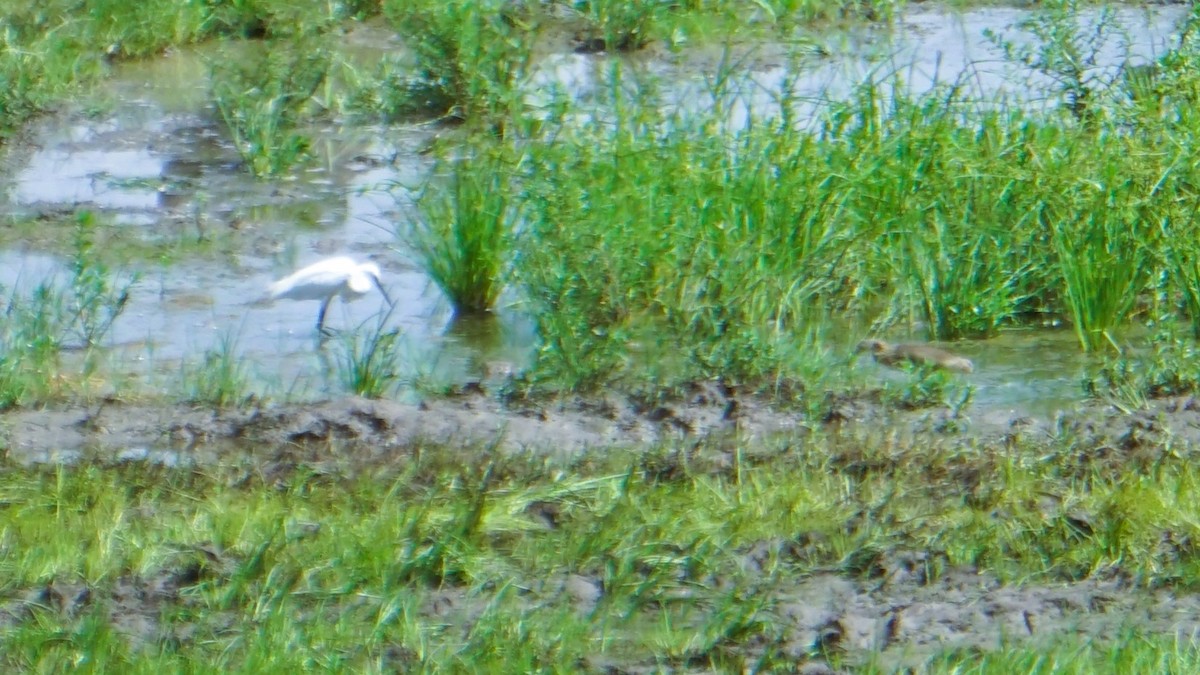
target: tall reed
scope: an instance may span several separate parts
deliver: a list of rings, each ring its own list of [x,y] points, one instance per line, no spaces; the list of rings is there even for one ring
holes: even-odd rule
[[[1114,343],[1114,332],[1126,322],[1135,307],[1140,293],[1149,287],[1149,260],[1146,251],[1155,244],[1157,213],[1161,212],[1155,196],[1143,193],[1146,188],[1123,162],[1107,159],[1110,155],[1104,153],[1098,171],[1083,179],[1068,177],[1058,200],[1048,201],[1040,219],[1049,232],[1056,254],[1064,290],[1064,300],[1084,351],[1101,350]],[[1071,169],[1065,164],[1056,168],[1068,176]],[[1104,143],[1119,152],[1123,143]]]

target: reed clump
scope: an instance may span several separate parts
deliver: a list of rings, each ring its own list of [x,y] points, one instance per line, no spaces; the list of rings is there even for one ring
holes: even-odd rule
[[[408,219],[408,225],[397,232],[398,239],[406,249],[413,250],[419,264],[448,299],[457,313],[476,314],[492,310],[504,288],[509,271],[512,243],[519,226],[518,185],[516,181],[521,158],[491,144],[484,144],[455,158],[440,163],[416,199],[418,213]]]

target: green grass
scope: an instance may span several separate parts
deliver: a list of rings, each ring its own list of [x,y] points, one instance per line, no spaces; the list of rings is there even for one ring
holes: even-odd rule
[[[532,46],[540,37],[543,24],[559,32],[573,25],[533,2],[519,7],[490,0],[394,2],[368,0],[334,3],[277,0],[183,3],[155,0],[133,4],[102,0],[82,4],[56,0],[33,7],[16,0],[0,1],[0,14],[6,17],[5,49],[0,57],[0,133],[7,136],[32,117],[52,109],[106,75],[105,62],[152,57],[170,49],[212,40],[253,41],[265,38],[275,45],[381,14],[388,17],[412,50],[416,77],[407,76],[411,64],[384,63],[376,73],[358,76],[349,104],[393,117],[432,115],[462,118],[498,131],[524,116],[516,87],[525,74]],[[612,42],[632,47],[657,39],[676,44],[726,38],[732,33],[759,30],[744,21],[749,12],[762,9],[772,24],[794,25],[844,17],[872,20],[889,16],[894,3],[854,0],[838,3],[809,0],[765,3],[742,0],[686,3],[676,7],[644,0],[603,0],[574,7],[590,30]],[[297,92],[288,89],[251,96],[252,89],[221,86],[216,96],[236,141],[259,176],[293,164],[297,150],[280,98]],[[252,158],[277,153],[282,157],[262,166]]]
[[[315,34],[307,34],[263,46],[242,60],[231,59],[214,60],[212,79],[213,98],[240,154],[252,173],[260,177],[281,175],[309,157],[310,139],[297,128],[308,117],[314,96],[325,81],[331,65],[331,55],[323,37]]]
[[[56,107],[61,101],[106,75],[105,60],[146,57],[173,48],[215,38],[290,35],[302,24],[313,25],[344,19],[369,10],[369,3],[360,2],[332,4],[306,0],[301,3],[272,0],[211,3],[182,3],[160,0],[133,4],[107,0],[82,3],[54,0],[34,6],[19,0],[0,1],[0,16],[5,16],[5,47],[0,56],[0,139],[10,134],[29,118]]]
[[[110,333],[113,325],[126,309],[131,291],[138,282],[136,275],[122,278],[94,256],[93,241],[95,222],[90,213],[84,212],[77,217],[74,229],[68,279],[46,279],[26,292],[9,291],[4,308],[5,320],[0,327],[0,408],[87,396],[92,379],[98,375],[102,362],[100,349]],[[64,362],[64,357],[69,351],[81,357]]]
[[[733,65],[711,79],[712,107],[687,114],[659,105],[660,84],[615,64],[593,108],[555,98],[552,114],[534,119],[522,90],[540,31],[563,29],[539,10],[462,1],[300,5],[265,0],[229,3],[49,5],[45,13],[12,4],[0,70],[0,127],[8,132],[104,74],[102,55],[127,59],[210,38],[263,37],[244,60],[215,68],[212,97],[252,173],[285,176],[306,154],[305,124],[356,106],[390,119],[421,115],[464,120],[468,147],[439,169],[419,201],[416,256],[460,311],[489,310],[506,287],[537,328],[537,358],[514,391],[636,392],[647,401],[695,380],[766,393],[807,412],[804,435],[636,449],[600,447],[582,455],[498,455],[492,448],[392,447],[361,460],[339,445],[272,448],[271,461],[175,468],[90,462],[58,467],[2,466],[0,488],[0,666],[7,672],[153,672],[405,671],[532,672],[604,668],[742,671],[788,669],[786,595],[817,573],[874,585],[873,570],[907,551],[926,553],[933,585],[948,571],[967,567],[1010,584],[1060,584],[1119,575],[1134,593],[1166,588],[1185,595],[1199,587],[1197,464],[1191,446],[1176,438],[1158,444],[1132,435],[1112,448],[1058,426],[1050,434],[992,442],[922,432],[911,439],[886,424],[829,431],[815,423],[843,393],[864,388],[839,345],[913,325],[935,339],[981,338],[1056,316],[1071,324],[1083,351],[1110,351],[1085,382],[1085,393],[1133,410],[1152,397],[1195,393],[1198,319],[1195,157],[1200,148],[1195,37],[1115,88],[1089,90],[1087,38],[1066,29],[1076,5],[1062,2],[1029,28],[1036,44],[1008,57],[1053,78],[1057,108],[1037,112],[972,100],[964,84],[917,97],[892,96],[893,81],[864,86],[808,124],[787,113],[728,125],[738,105]],[[129,287],[116,271],[112,228],[83,215],[70,235],[69,280],[7,295],[0,331],[0,408],[84,399],[102,363],[94,356],[127,306]],[[889,18],[891,3],[720,2],[575,2],[583,26],[614,48],[686,44],[757,11],[769,29],[790,30],[796,23]],[[1109,641],[1067,637],[1044,646],[1010,640],[997,651],[957,649],[918,658],[929,672],[1195,671],[1195,646],[1136,631]],[[395,395],[404,371],[401,335],[380,323],[333,345],[346,391],[381,398]],[[408,49],[339,93],[332,30],[349,17],[382,13]],[[918,371],[874,393],[888,407],[949,406],[951,415],[928,420],[944,432],[970,420],[971,380]],[[180,372],[180,393],[198,404],[227,407],[247,400],[248,376],[229,339]],[[802,654],[869,671],[888,667],[803,644]],[[113,624],[110,609],[137,622]]]
[[[422,214],[412,218],[415,256],[460,312],[486,311],[505,288],[538,325],[537,358],[527,380],[548,390],[595,390],[611,386],[654,387],[713,377],[765,391],[798,380],[814,393],[827,387],[820,374],[795,357],[798,350],[830,353],[825,336],[848,324],[865,333],[915,325],[933,340],[975,339],[1054,316],[1073,325],[1083,350],[1108,350],[1140,325],[1200,316],[1192,238],[1195,214],[1191,173],[1200,124],[1193,114],[1195,45],[1190,37],[1148,71],[1136,87],[1153,89],[1155,97],[1130,95],[1132,84],[1090,94],[1086,119],[1070,104],[1037,113],[1000,103],[980,105],[963,83],[916,97],[891,96],[900,79],[865,85],[813,121],[761,114],[735,130],[726,122],[739,108],[735,65],[727,64],[709,82],[712,107],[687,114],[659,105],[659,84],[615,63],[595,99],[595,108],[555,98],[552,114],[534,119],[523,90],[537,37],[555,13],[471,3],[367,3],[306,13],[267,1],[169,13],[162,5],[119,35],[121,24],[93,18],[62,31],[62,40],[122,42],[122,55],[153,54],[159,44],[261,33],[266,39],[214,68],[213,98],[251,173],[285,175],[307,156],[306,123],[356,105],[396,111],[410,84],[440,102],[423,112],[467,121],[463,157],[439,167],[419,201]],[[339,94],[334,29],[349,16],[366,16],[379,11],[408,46],[389,72],[395,82],[361,97]],[[1088,37],[1068,28],[1079,8],[1061,2],[1025,29],[1035,38],[1029,50],[1008,51],[1011,59],[1055,78],[1065,104],[1078,97],[1090,74],[1070,70],[1073,60],[1088,60]],[[577,12],[610,33],[665,36],[697,16],[724,16],[742,3],[576,3]],[[778,20],[824,21],[811,3],[758,3]],[[47,19],[15,11],[14,35],[32,41]],[[350,89],[371,91],[373,80],[366,75]],[[79,316],[102,329],[104,316]],[[848,13],[877,11],[860,2]]]
[[[518,6],[492,0],[453,0],[445,2],[411,2],[395,0],[385,3],[384,12],[399,34],[409,39],[416,63],[416,79],[392,83],[401,87],[398,92],[384,95],[394,113],[421,113],[459,119],[479,128],[502,132],[510,114],[519,114],[522,106],[519,87],[526,75],[532,53],[532,17],[522,15]]]
[[[720,463],[710,449],[665,448],[634,453],[604,449],[575,458],[501,457],[479,448],[416,447],[364,466],[335,449],[304,451],[315,463],[298,460],[185,470],[134,464],[9,468],[0,474],[0,539],[9,553],[0,562],[7,599],[47,585],[91,589],[92,599],[76,613],[42,606],[0,633],[0,659],[10,671],[47,670],[84,659],[98,668],[215,667],[227,672],[288,668],[569,669],[594,656],[629,664],[723,668],[780,658],[761,648],[785,638],[776,603],[809,574],[832,571],[853,581],[895,552],[918,550],[933,556],[932,578],[961,565],[1010,582],[1056,584],[1118,569],[1144,587],[1168,583],[1182,589],[1196,585],[1197,558],[1191,549],[1162,547],[1165,535],[1179,542],[1196,535],[1198,473],[1191,459],[1167,448],[1145,466],[1087,460],[1072,437],[995,447],[920,440],[908,445],[872,431],[818,438],[790,451],[740,444],[730,463]],[[105,607],[126,584],[156,588],[148,597],[150,629],[134,640],[110,624]],[[949,656],[934,664],[1022,664],[1035,657],[1015,643],[1013,652]],[[1137,658],[1195,659],[1175,645],[1150,642],[1140,647]],[[748,552],[772,541],[802,542],[802,554],[782,548],[749,566]],[[581,601],[555,585],[572,573],[587,579]],[[1127,658],[1098,645],[1084,648],[1088,662]],[[1063,652],[1053,652],[1043,673],[1070,665]]]
[[[974,653],[964,649],[962,654],[953,652],[929,662],[926,673],[993,674],[1024,673],[1044,675],[1132,672],[1188,672],[1200,667],[1200,652],[1197,645],[1182,639],[1177,641],[1155,636],[1145,636],[1133,632],[1112,644],[1090,641],[1086,639],[1064,639],[1048,647],[1035,648],[1010,647],[996,652]],[[888,672],[886,666],[864,672]]]
[[[655,32],[668,21],[671,10],[665,3],[648,0],[587,0],[573,4],[588,24],[593,40],[600,40],[595,46],[603,50],[616,51],[635,51],[642,48],[655,36]]]
[[[397,328],[385,329],[385,324],[392,315],[390,310],[373,320],[369,319],[361,324],[358,329],[338,338],[334,346],[336,350],[336,370],[345,390],[350,393],[369,398],[383,398],[396,392],[402,380],[401,359],[404,345],[401,332]]]
[[[199,405],[206,405],[220,408],[235,406],[246,402],[250,396],[251,379],[246,367],[237,353],[237,339],[234,333],[225,333],[215,348],[207,350],[199,363],[182,365],[179,380],[183,400]]]
[[[504,287],[510,263],[512,243],[519,222],[516,203],[518,188],[513,181],[520,161],[505,157],[502,150],[483,146],[467,156],[449,160],[438,168],[417,198],[419,214],[410,218],[409,227],[397,231],[398,240],[404,249],[413,250],[420,266],[440,289],[458,313],[471,314],[492,310]]]
[[[845,320],[881,331],[904,323],[920,326],[930,339],[988,338],[1003,329],[1058,317],[1073,326],[1083,351],[1110,350],[1138,325],[1154,325],[1178,313],[1197,317],[1191,236],[1196,213],[1188,170],[1198,137],[1191,113],[1140,116],[1138,103],[1118,90],[1097,91],[1090,104],[1105,112],[1082,119],[1070,105],[1034,113],[1009,104],[974,102],[964,84],[913,97],[893,95],[901,80],[862,85],[854,95],[806,126],[789,116],[752,118],[743,129],[724,126],[739,104],[721,73],[711,81],[712,108],[687,114],[653,106],[655,88],[614,68],[596,120],[555,127],[548,143],[523,144],[520,210],[525,220],[516,243],[514,275],[542,339],[531,380],[588,391],[628,380],[672,382],[716,377],[761,386],[797,375],[781,348],[813,327]],[[1192,88],[1179,65],[1194,48],[1189,42],[1167,58],[1156,85],[1178,92],[1181,107]],[[1047,51],[1082,38],[1069,32]]]

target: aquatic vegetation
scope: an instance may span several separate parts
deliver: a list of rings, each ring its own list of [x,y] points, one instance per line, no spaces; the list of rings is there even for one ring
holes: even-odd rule
[[[379,11],[368,1],[329,3],[312,0],[263,0],[252,2],[207,2],[185,3],[161,0],[133,4],[112,0],[97,0],[83,4],[62,0],[50,0],[35,6],[20,0],[0,1],[0,16],[4,16],[4,50],[0,51],[0,133],[5,134],[30,117],[56,106],[65,95],[105,76],[105,61],[154,55],[165,50],[218,37],[254,38],[287,36],[342,19]]]
[[[313,97],[328,75],[332,56],[320,35],[304,35],[282,42],[268,45],[243,61],[226,59],[212,63],[212,96],[237,148],[252,173],[258,177],[276,176],[308,158],[310,139],[297,128],[305,118]]]
[[[70,281],[64,284],[54,279],[44,280],[27,293],[11,290],[4,311],[6,320],[0,324],[0,407],[61,399],[72,393],[78,383],[93,377],[98,367],[96,350],[110,333],[113,324],[126,308],[131,291],[138,280],[136,276],[121,280],[95,257],[91,241],[94,218],[85,211],[76,219]],[[62,364],[63,355],[75,351],[82,360],[67,367]]]
[[[1143,254],[1143,237],[1139,231],[1142,221],[1133,213],[1117,211],[1122,206],[1114,203],[1122,197],[1112,192],[1097,195],[1095,200],[1070,211],[1055,211],[1047,214],[1065,286],[1065,301],[1074,319],[1074,326],[1083,348],[1088,351],[1101,350],[1112,344],[1115,330],[1125,323],[1136,302],[1138,293],[1146,287],[1148,281]]]
[[[65,313],[65,328],[68,334],[76,337],[85,348],[95,347],[109,333],[115,320],[121,315],[127,306],[130,292],[139,279],[136,275],[119,283],[108,267],[98,259],[94,247],[94,230],[97,226],[93,215],[89,212],[82,212],[77,218],[73,241],[73,250],[70,262],[72,276]]]
[[[1200,296],[1194,172],[1200,122],[1185,104],[1200,90],[1186,46],[1141,81],[1158,96],[1109,101],[1093,95],[1088,75],[1063,59],[1090,58],[1069,41],[1008,56],[1060,78],[1065,110],[1032,111],[972,101],[958,86],[906,97],[899,78],[864,84],[853,97],[802,123],[784,94],[780,114],[742,114],[731,68],[712,79],[709,104],[686,112],[663,105],[658,84],[614,65],[593,109],[579,103],[532,134],[518,133],[532,40],[545,18],[536,5],[395,1],[385,8],[416,54],[416,80],[405,78],[398,59],[380,73],[389,82],[369,103],[391,118],[410,110],[466,119],[469,145],[439,164],[398,236],[461,312],[487,311],[505,289],[537,325],[537,361],[514,389],[595,392],[617,387],[655,394],[699,381],[796,405],[797,433],[750,437],[736,422],[719,442],[694,436],[652,447],[506,456],[496,449],[395,442],[346,452],[339,430],[296,433],[268,451],[271,461],[177,469],[102,463],[0,470],[0,550],[5,551],[0,662],[6,671],[301,671],[788,670],[808,660],[874,672],[839,645],[840,618],[805,621],[803,583],[821,575],[849,589],[919,587],[924,594],[963,570],[1005,590],[1121,580],[1116,597],[1196,586],[1200,469],[1184,440],[1093,437],[1066,422],[1023,436],[1017,423],[1000,439],[963,435],[975,391],[962,379],[918,369],[867,393],[848,368],[847,327],[908,325],[935,338],[988,337],[1047,312],[1072,323],[1082,350],[1123,349],[1089,377],[1087,393],[1129,409],[1155,398],[1195,393]],[[187,5],[233,34],[268,34],[273,53],[214,70],[214,100],[253,172],[274,175],[304,158],[304,123],[320,113],[332,56],[282,5],[264,2]],[[69,278],[8,295],[0,336],[0,407],[55,401],[72,394],[70,350],[96,353],[128,305],[129,287],[108,264],[99,222],[86,215],[77,222]],[[922,672],[1194,671],[1197,650],[1154,633],[1023,647],[1000,628],[1005,650],[904,654]],[[888,4],[764,2],[578,3],[614,46],[661,38],[681,14],[755,7],[785,26],[798,15],[885,12]],[[319,348],[343,389],[372,398],[392,397],[406,381],[404,337],[385,313]],[[230,335],[179,372],[180,394],[214,408],[245,403],[251,376]],[[844,388],[889,408],[940,408],[917,414],[940,433],[911,435],[891,420],[827,430],[820,422]],[[96,24],[124,56],[151,52],[151,32],[191,41],[201,33],[158,16],[127,35],[118,22]],[[53,98],[50,89],[18,83],[12,109],[26,115]],[[1159,329],[1148,350],[1129,349],[1121,334],[1144,320]],[[869,624],[920,630],[891,602]],[[315,20],[378,10],[370,1],[327,5]],[[1042,39],[1059,40],[1061,25],[1043,24]]]
[[[237,333],[227,331],[221,338],[216,348],[206,350],[198,364],[182,364],[178,382],[184,400],[192,403],[217,407],[229,407],[242,404],[249,399],[251,388],[251,377],[247,367],[237,350]]]
[[[586,51],[635,51],[645,46],[658,29],[659,25],[672,10],[667,4],[656,0],[581,0],[570,4],[589,24],[589,37],[583,38],[580,48]]]
[[[1118,23],[1112,6],[1102,5],[1094,17],[1085,17],[1083,10],[1089,4],[1076,0],[1050,0],[1043,3],[1041,11],[1031,13],[1021,26],[1033,39],[1027,42],[1013,41],[991,30],[985,31],[985,36],[1000,48],[1008,59],[1048,78],[1047,92],[1059,101],[1076,120],[1089,121],[1098,111],[1096,99],[1116,90],[1113,86],[1124,75],[1121,68],[1104,68],[1102,53],[1109,48],[1128,49],[1128,40]]]
[[[823,2],[819,0],[759,0],[751,3],[755,9],[766,12],[770,18],[785,25],[805,24],[841,20],[889,21],[906,4],[902,1],[884,0],[845,0],[833,2]]]
[[[1034,200],[1012,189],[1023,179],[1024,167],[1004,159],[1025,140],[1024,119],[1018,111],[964,112],[953,104],[954,91],[938,92],[913,101],[898,97],[882,110],[884,91],[869,85],[830,117],[830,132],[820,145],[833,153],[831,172],[843,166],[854,168],[863,159],[859,185],[839,188],[846,200],[858,186],[871,200],[855,199],[847,204],[863,220],[860,237],[879,237],[861,258],[866,265],[885,264],[887,269],[863,270],[865,287],[895,286],[892,300],[900,314],[915,309],[926,324],[929,338],[942,340],[993,335],[1019,312],[1027,292],[1024,285],[1037,262],[1029,256]],[[859,157],[847,157],[832,146],[848,142]]]
[[[523,100],[519,85],[526,76],[532,52],[533,16],[514,14],[522,5],[494,0],[427,0],[420,2],[405,0],[386,0],[383,12],[400,35],[409,40],[416,60],[416,79],[388,78],[382,84],[392,89],[381,95],[394,115],[423,113],[458,119],[485,130],[502,131],[509,117],[520,116]]]
[[[948,407],[951,412],[941,424],[947,428],[960,422],[960,417],[968,408],[974,394],[974,387],[947,373],[930,366],[916,366],[909,368],[911,375],[907,380],[899,383],[887,382],[882,388],[881,395],[884,402],[893,407],[912,410],[934,407]]]
[[[680,377],[770,378],[779,371],[777,346],[782,334],[819,298],[832,300],[843,279],[838,263],[855,233],[842,224],[845,204],[838,200],[839,185],[812,159],[817,147],[811,138],[771,123],[726,137],[713,135],[706,123],[646,118],[648,108],[631,106],[640,115],[620,119],[615,129],[601,123],[559,138],[554,145],[530,150],[525,182],[524,224],[518,245],[516,273],[544,341],[539,364],[579,381],[592,381],[602,373],[618,371],[628,352],[626,343],[644,335],[681,367]]]
[[[666,385],[717,376],[763,389],[799,377],[793,345],[826,346],[806,339],[843,320],[879,331],[904,323],[936,339],[989,338],[1003,328],[1050,316],[1072,322],[1084,350],[1104,349],[1118,333],[1148,315],[1139,299],[1189,303],[1188,251],[1166,242],[1184,237],[1193,215],[1176,195],[1192,193],[1184,168],[1194,143],[1187,115],[1130,116],[1127,102],[1103,100],[1114,112],[1081,125],[1070,111],[1032,111],[971,100],[963,83],[917,96],[904,94],[900,77],[863,84],[849,100],[826,104],[811,121],[796,118],[797,101],[781,96],[779,112],[742,116],[735,66],[727,65],[709,81],[712,107],[683,111],[664,106],[660,83],[615,63],[589,103],[559,101],[533,134],[492,132],[524,130],[529,92],[522,92],[538,31],[554,16],[535,6],[492,7],[473,3],[391,3],[381,9],[414,50],[416,80],[447,95],[439,113],[476,120],[463,160],[442,162],[417,203],[422,215],[402,214],[400,238],[462,313],[491,309],[505,288],[538,324],[539,357],[528,377],[545,388],[596,389],[613,383]],[[214,67],[213,96],[251,171],[266,175],[283,171],[306,155],[305,122],[338,104],[328,28],[343,12],[330,8],[308,22],[273,5],[258,12],[270,26],[268,50],[247,49],[248,59]],[[686,15],[728,13],[728,2],[669,7],[615,3],[578,3],[578,11],[611,17],[647,11],[646,34],[661,31]],[[1187,40],[1152,78],[1161,101],[1185,100],[1187,86]],[[369,103],[396,112],[400,93],[382,88]],[[387,72],[402,87],[404,55]],[[1048,28],[1033,32],[1035,40],[1067,39]],[[370,14],[370,3],[344,10]]]
[[[459,313],[478,313],[492,309],[504,288],[511,257],[512,240],[517,231],[519,219],[515,180],[521,158],[507,157],[503,148],[482,145],[462,156],[440,163],[416,199],[419,214],[409,218],[407,226],[398,229],[397,238],[404,248],[413,251],[419,264]]]
[[[405,373],[401,370],[401,359],[405,347],[400,329],[384,327],[391,314],[390,310],[382,313],[375,319],[369,319],[355,330],[345,333],[334,340],[336,371],[346,391],[368,398],[381,398],[395,393]]]
[[[1159,225],[1158,235],[1164,242],[1171,242],[1162,249],[1163,258],[1162,265],[1166,278],[1164,285],[1166,291],[1174,297],[1178,297],[1190,326],[1193,338],[1200,338],[1200,233],[1199,222],[1175,223],[1165,219]]]
[[[1070,111],[1034,113],[1008,105],[977,105],[957,86],[906,97],[899,80],[863,84],[854,97],[830,108],[808,127],[768,115],[728,129],[732,94],[721,77],[714,79],[711,110],[684,115],[654,107],[655,88],[634,86],[614,69],[614,87],[603,104],[613,117],[557,131],[552,144],[527,147],[521,204],[524,222],[513,272],[537,322],[542,345],[531,378],[590,388],[626,377],[677,380],[718,376],[762,383],[788,375],[777,346],[807,310],[806,322],[828,322],[845,313],[864,317],[878,330],[903,320],[919,324],[934,340],[991,336],[1004,327],[1050,316],[1067,318],[1085,351],[1105,350],[1146,309],[1139,299],[1156,296],[1158,279],[1186,303],[1199,285],[1190,281],[1193,208],[1175,196],[1194,192],[1183,170],[1197,137],[1188,117],[1132,122],[1120,113],[1079,125]]]
[[[51,108],[60,98],[75,90],[78,85],[99,76],[103,70],[98,59],[85,58],[77,41],[72,36],[53,30],[50,18],[43,13],[30,11],[29,4],[19,2],[4,8],[13,10],[0,13],[5,19],[4,49],[0,51],[0,140],[6,139],[24,121]]]
[[[1190,395],[1200,391],[1200,352],[1192,336],[1185,336],[1180,326],[1168,321],[1162,324],[1149,341],[1149,345],[1142,349],[1127,347],[1118,353],[1107,355],[1082,381],[1083,392],[1086,396],[1110,402],[1123,409],[1130,410],[1144,409],[1151,399]]]

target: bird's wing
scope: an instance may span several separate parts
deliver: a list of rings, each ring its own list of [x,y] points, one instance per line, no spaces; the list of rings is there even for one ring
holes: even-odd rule
[[[301,270],[272,284],[269,290],[270,296],[274,299],[286,298],[299,300],[310,299],[324,299],[337,292],[346,282],[347,276],[344,271],[327,266],[313,266]]]

